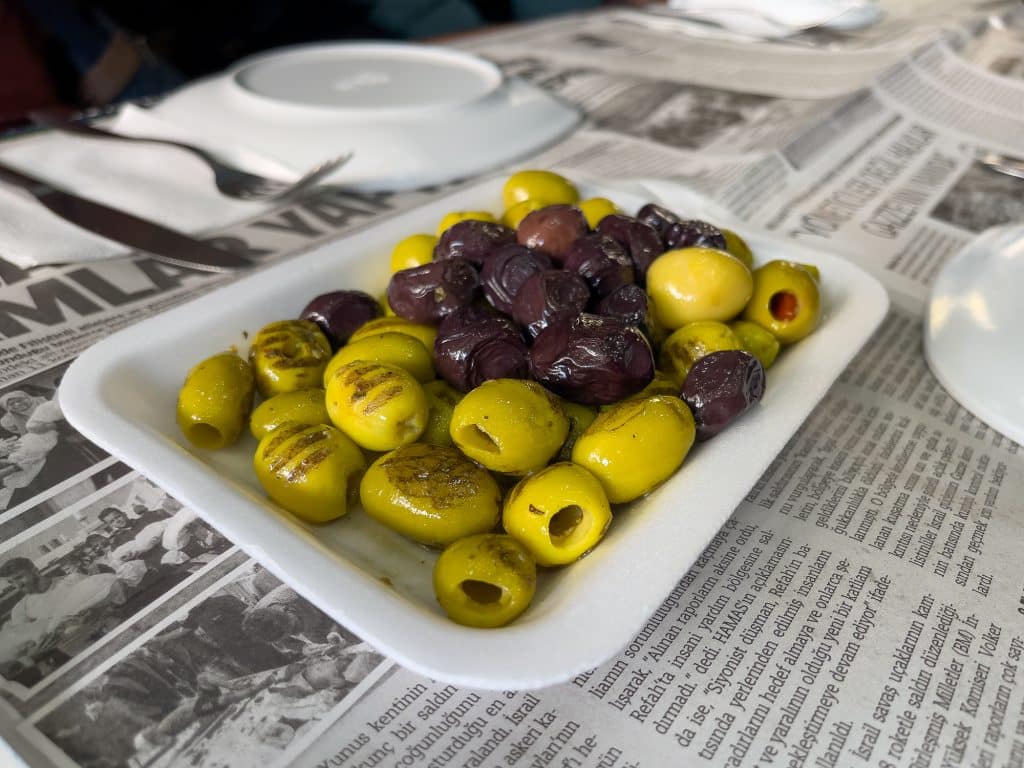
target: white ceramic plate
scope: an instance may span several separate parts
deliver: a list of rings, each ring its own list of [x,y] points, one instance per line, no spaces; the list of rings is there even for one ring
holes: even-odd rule
[[[989,230],[978,236],[944,267],[933,286],[925,328],[925,354],[933,373],[955,399],[985,422],[1017,443],[1024,443],[1024,391],[1018,384],[1024,377],[1024,336],[1021,332],[1020,289],[1024,282],[1024,227],[1018,225]]]
[[[435,554],[377,525],[360,510],[322,528],[302,524],[267,501],[251,470],[252,439],[219,454],[190,449],[174,422],[176,395],[186,371],[201,359],[234,345],[246,350],[246,336],[272,320],[296,316],[311,297],[332,288],[350,287],[380,294],[387,282],[390,249],[402,236],[433,229],[447,211],[487,208],[499,211],[502,180],[492,180],[396,217],[365,231],[247,277],[230,286],[119,333],[83,353],[64,377],[59,397],[67,419],[88,438],[149,476],[319,607],[405,666],[436,679],[479,688],[527,689],[561,682],[610,658],[627,643],[663,601],[886,314],[889,299],[878,282],[847,261],[786,243],[750,238],[760,262],[780,257],[817,264],[822,271],[826,316],[820,330],[783,354],[769,372],[767,393],[760,406],[712,440],[695,447],[680,471],[650,496],[618,511],[606,539],[586,558],[568,568],[543,574],[532,607],[510,626],[496,630],[473,629],[450,623],[436,604],[430,583]],[[583,187],[583,193],[607,195],[632,212],[646,201],[611,187]]]

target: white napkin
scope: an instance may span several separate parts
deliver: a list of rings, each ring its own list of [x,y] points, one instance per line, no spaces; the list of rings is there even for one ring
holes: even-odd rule
[[[760,38],[781,37],[814,27],[845,31],[863,28],[879,20],[883,13],[875,0],[787,0],[783,2],[773,2],[769,0],[668,0],[668,12],[675,11],[684,17],[689,13],[695,18],[717,23],[737,34]]]
[[[214,187],[212,170],[190,152],[161,146],[74,136],[51,132],[0,144],[0,161],[57,187],[152,220],[178,230],[193,234],[226,226],[258,215],[272,205],[268,203],[234,200],[223,196]],[[74,262],[104,258],[127,251],[125,246],[96,236],[65,221],[34,201],[28,193],[0,183],[0,257],[23,268],[50,263]],[[175,138],[196,143],[203,139],[190,135],[187,127],[162,120],[137,107],[126,106],[107,127],[120,133]],[[235,146],[231,147],[208,147],[245,170],[285,180],[296,178],[296,173],[276,162]]]

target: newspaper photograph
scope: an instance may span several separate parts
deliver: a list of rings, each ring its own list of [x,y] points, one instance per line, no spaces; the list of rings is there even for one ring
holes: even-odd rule
[[[656,23],[622,27],[620,10],[518,27],[458,43],[575,105],[585,114],[585,128],[525,164],[627,183],[666,180],[708,199],[708,218],[722,225],[798,241],[847,257],[881,279],[894,301],[888,317],[665,600],[617,656],[561,685],[531,691],[484,691],[433,681],[403,668],[309,603],[153,483],[82,438],[65,422],[54,394],[71,359],[101,337],[224,284],[227,279],[135,256],[90,264],[2,270],[0,292],[0,734],[28,765],[89,768],[190,766],[634,768],[674,765],[750,768],[1009,768],[1024,765],[1024,577],[1017,565],[1024,538],[1024,460],[1019,447],[961,407],[934,378],[922,353],[922,315],[934,275],[975,236],[993,226],[1024,221],[1023,183],[981,161],[986,154],[1019,154],[1024,83],[1014,68],[1017,17],[950,7],[923,40],[920,25],[887,24],[867,40],[810,32],[794,43],[747,46],[703,37],[680,47],[680,32]],[[443,193],[449,188],[390,195],[323,189],[207,239],[264,263],[329,242]],[[810,81],[795,76],[808,53],[837,53]]]

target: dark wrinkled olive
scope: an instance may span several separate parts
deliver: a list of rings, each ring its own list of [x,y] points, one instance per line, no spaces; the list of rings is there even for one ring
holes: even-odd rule
[[[505,313],[511,314],[515,298],[523,282],[534,273],[553,268],[549,257],[542,253],[517,244],[511,244],[498,249],[492,257],[485,262],[481,275],[481,284],[485,296],[492,306]]]
[[[672,226],[665,238],[667,249],[680,249],[688,247],[704,247],[722,250],[726,250],[726,238],[720,229],[706,222],[698,220],[686,220]]]
[[[599,222],[596,231],[613,239],[623,247],[633,263],[637,282],[644,283],[649,265],[665,250],[663,241],[654,228],[629,216],[612,214],[605,217]]]
[[[453,225],[442,233],[434,250],[435,261],[457,258],[466,259],[477,267],[481,267],[499,247],[515,242],[516,234],[514,230],[497,223],[475,220],[463,220]]]
[[[766,378],[763,366],[752,354],[738,350],[730,350],[710,353],[695,362],[688,373],[683,385],[681,397],[691,409],[697,426],[697,440],[702,441],[714,436],[761,399],[765,391]]]
[[[566,253],[563,266],[565,270],[578,274],[586,281],[595,297],[604,297],[622,286],[632,284],[635,276],[633,265],[624,248],[611,238],[600,234],[591,234],[577,239],[571,244]]]
[[[452,313],[441,322],[434,348],[434,361],[438,374],[459,391],[467,392],[487,380],[501,378],[523,379],[528,377],[527,348],[521,332],[512,320],[506,317],[492,314],[479,307],[466,307]]]
[[[549,324],[557,319],[577,317],[584,310],[590,298],[590,290],[583,278],[573,273],[557,270],[544,270],[528,277],[518,291],[512,314],[516,321],[525,327],[530,336],[535,336]]]
[[[648,297],[646,291],[636,284],[622,286],[615,291],[604,297],[594,305],[594,314],[614,317],[640,329],[653,344],[654,322],[649,309]]]
[[[619,401],[642,390],[654,378],[655,368],[653,355],[648,341],[638,329],[616,318],[586,314],[570,320],[565,319],[549,326],[536,337],[530,351],[530,372],[534,378],[559,395],[570,401],[590,405],[601,405]]]
[[[542,251],[548,255],[557,263],[561,264],[570,245],[578,238],[588,233],[589,226],[583,213],[578,208],[565,204],[548,206],[529,213],[520,223],[516,231],[516,237],[519,244]]]
[[[437,261],[398,271],[392,275],[387,291],[388,303],[397,316],[419,323],[435,323],[454,310],[471,303],[475,297],[479,286],[479,274],[469,261],[455,258],[442,261]]]
[[[339,290],[320,295],[310,301],[300,314],[300,319],[310,320],[318,325],[328,339],[334,350],[345,344],[354,331],[368,321],[383,315],[383,310],[378,301],[364,292],[352,290]]]
[[[665,243],[672,228],[684,220],[674,212],[655,203],[647,203],[638,210],[637,219],[653,228]]]

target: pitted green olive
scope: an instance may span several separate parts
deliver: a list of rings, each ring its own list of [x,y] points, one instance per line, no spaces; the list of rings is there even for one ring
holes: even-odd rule
[[[693,364],[702,357],[712,352],[728,350],[736,350],[741,348],[740,342],[729,326],[719,322],[709,321],[688,323],[670,335],[661,348],[659,366],[662,370],[676,378],[677,383],[681,386]]]
[[[378,362],[393,365],[409,372],[417,381],[424,383],[435,378],[432,351],[428,351],[416,337],[404,333],[388,332],[382,334],[364,337],[343,346],[328,363],[324,375],[325,387],[335,370],[349,363],[357,361]]]
[[[243,432],[253,403],[254,391],[254,378],[251,366],[234,352],[225,352],[204,360],[190,370],[178,396],[176,415],[178,425],[189,442],[200,448],[208,450],[224,448],[236,442]]]
[[[265,399],[286,392],[320,387],[324,369],[332,354],[330,343],[316,324],[307,320],[286,320],[269,324],[258,332],[251,343],[249,357],[255,375],[256,387]]]
[[[744,319],[757,323],[767,329],[784,345],[791,344],[805,337],[817,328],[821,314],[821,305],[816,266],[776,260],[768,263],[754,271],[754,290],[753,295],[744,313]]]
[[[765,369],[769,368],[775,360],[780,350],[780,344],[773,334],[758,324],[745,320],[738,320],[729,325],[740,341],[743,350],[755,356]]]
[[[374,451],[387,451],[413,442],[421,436],[427,425],[429,406],[421,386],[408,372],[395,366],[379,363],[356,361],[336,369],[326,388],[326,406],[332,422],[361,447]]]
[[[456,390],[443,380],[438,379],[424,384],[423,389],[429,404],[429,414],[427,427],[420,439],[426,444],[441,446],[453,446],[450,434],[450,424],[455,405],[462,399],[462,394]]]
[[[318,388],[302,390],[280,394],[262,402],[252,413],[249,424],[251,433],[259,440],[283,424],[289,422],[311,425],[331,424],[325,402],[325,390]]]

